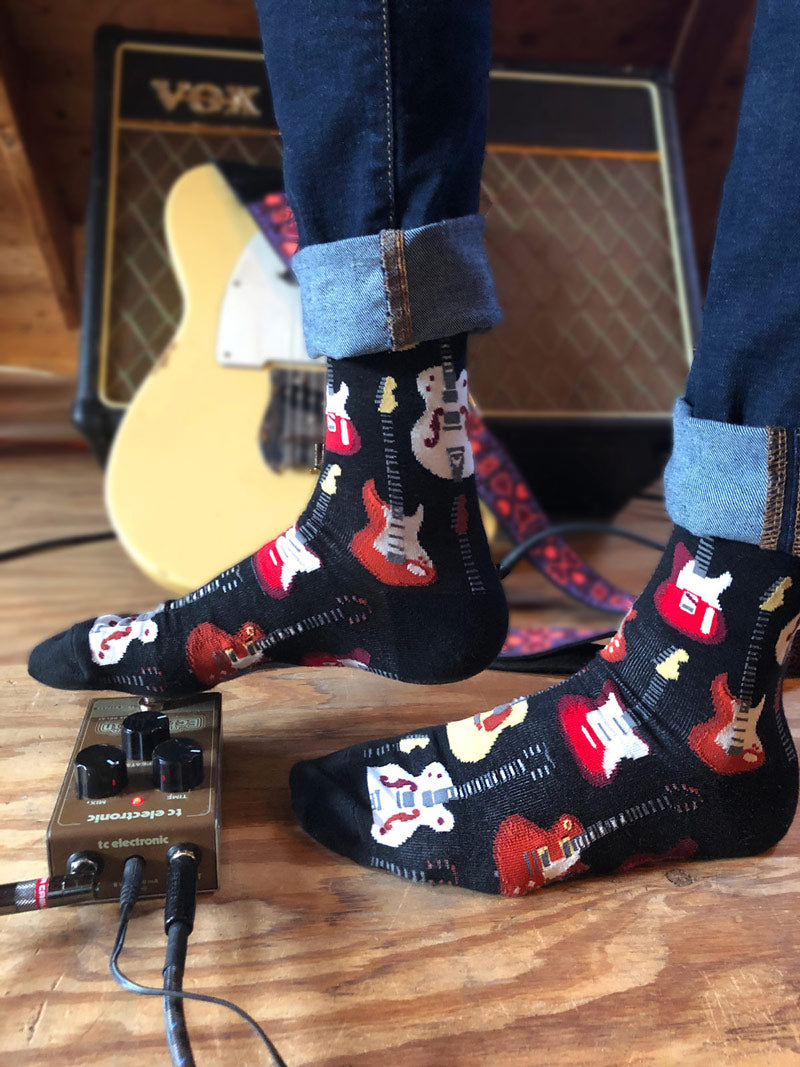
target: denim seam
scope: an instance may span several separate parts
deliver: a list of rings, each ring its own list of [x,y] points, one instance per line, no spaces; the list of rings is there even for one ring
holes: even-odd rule
[[[385,89],[386,93],[386,134],[387,156],[387,189],[389,201],[389,216],[388,221],[391,228],[395,228],[395,205],[393,163],[394,145],[391,88],[391,62],[389,40],[389,23],[388,0],[382,0],[381,6]]]
[[[767,495],[760,547],[771,550],[777,550],[781,530],[786,482],[787,446],[785,429],[781,427],[767,427],[768,443],[767,468],[768,478]]]
[[[796,497],[795,506],[794,527],[792,549],[792,554],[796,556],[800,556],[800,492],[798,492]],[[800,431],[795,431],[795,456],[800,455]]]
[[[414,346],[414,341],[405,257],[405,236],[403,231],[393,229],[380,231],[381,266],[386,300],[386,326],[389,342],[389,348],[393,351],[406,350]]]

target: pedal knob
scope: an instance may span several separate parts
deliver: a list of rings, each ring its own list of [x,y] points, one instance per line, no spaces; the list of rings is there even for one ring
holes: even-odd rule
[[[153,785],[165,793],[180,793],[189,791],[203,782],[203,754],[201,746],[193,740],[186,738],[172,738],[159,744],[153,752]]]
[[[128,760],[142,761],[151,760],[155,747],[170,738],[169,718],[166,714],[150,710],[132,713],[123,720],[121,736],[123,752]]]
[[[105,744],[95,744],[80,751],[75,759],[76,779],[76,788],[78,799],[94,799],[111,797],[120,793],[127,783],[127,772],[125,755],[121,749],[116,746]]]

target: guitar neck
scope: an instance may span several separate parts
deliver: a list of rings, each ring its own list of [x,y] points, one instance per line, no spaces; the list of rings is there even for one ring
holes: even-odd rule
[[[713,554],[713,540],[709,538],[702,538],[699,543],[697,549],[693,568],[695,574],[699,577],[706,577],[710,566]]]
[[[565,857],[569,857],[580,852],[591,844],[601,839],[611,833],[643,818],[669,809],[673,806],[668,796],[665,794],[630,807],[617,815],[596,822],[579,833],[561,842],[562,850]]]

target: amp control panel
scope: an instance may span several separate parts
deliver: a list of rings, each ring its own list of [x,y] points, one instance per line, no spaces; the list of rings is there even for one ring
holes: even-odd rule
[[[217,692],[171,701],[123,696],[90,700],[48,828],[47,841],[50,876],[61,877],[88,854],[99,868],[97,901],[118,899],[123,866],[128,857],[139,854],[146,861],[141,896],[164,896],[166,884],[166,853],[172,845],[188,841],[200,848],[199,889],[206,892],[218,888],[219,820],[221,753],[221,696]]]

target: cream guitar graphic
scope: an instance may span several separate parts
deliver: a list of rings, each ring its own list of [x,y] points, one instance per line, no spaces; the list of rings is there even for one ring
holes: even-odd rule
[[[306,379],[318,382],[320,397],[324,388],[324,363],[314,370],[302,342],[298,287],[287,275],[286,267],[214,165],[208,164],[188,170],[173,186],[166,205],[165,223],[170,253],[183,295],[184,313],[176,335],[134,397],[116,435],[106,473],[106,503],[112,523],[126,551],[149,577],[178,595],[198,587],[292,523],[304,507],[314,486],[314,475],[286,466],[277,474],[265,463],[259,444],[259,431],[273,392],[269,361],[285,362],[287,402],[299,397],[288,431],[294,435],[307,431]],[[321,402],[314,423],[314,441],[322,440]]]
[[[469,410],[468,388],[466,371],[455,374],[451,348],[447,341],[440,342],[441,366],[428,368],[418,375],[417,388],[426,405],[425,410],[413,427],[411,437],[414,454],[421,464],[438,477],[459,481],[473,473],[474,465],[472,450],[467,434],[466,421]]]
[[[463,762],[477,762],[486,757],[493,747],[499,736],[507,729],[521,724],[525,719],[528,709],[527,699],[523,697],[490,710],[465,719],[449,722],[446,728],[448,743],[455,757]]]

